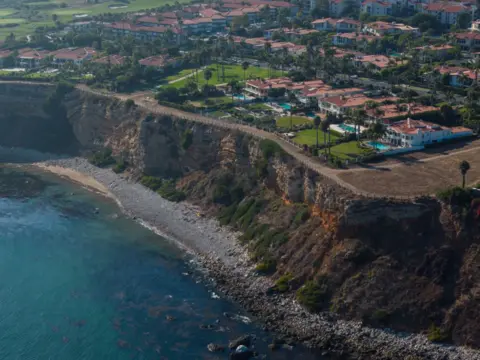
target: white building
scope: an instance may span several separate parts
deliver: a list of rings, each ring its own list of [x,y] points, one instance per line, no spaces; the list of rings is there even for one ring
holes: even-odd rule
[[[460,3],[453,4],[451,3],[442,3],[436,2],[427,4],[420,7],[420,11],[436,17],[442,24],[447,25],[452,25],[457,24],[457,21],[460,14],[465,13],[471,14],[470,8]]]
[[[405,24],[392,22],[392,23],[381,21],[377,21],[364,25],[363,31],[371,34],[376,36],[391,35],[395,35],[403,33],[411,33],[415,35],[419,35],[420,33],[418,28],[410,26]]]
[[[361,11],[370,15],[381,16],[391,15],[392,13],[392,4],[384,1],[376,0],[366,0],[362,3],[361,7]]]
[[[318,19],[312,22],[312,25],[315,30],[321,31],[338,32],[336,33],[347,32],[354,32],[361,29],[361,22],[357,20],[349,19],[342,19],[324,18],[322,19]]]
[[[396,122],[388,126],[384,137],[384,141],[395,146],[407,148],[422,147],[431,144],[439,143],[457,138],[472,136],[473,134],[472,130],[464,127],[452,127],[452,128],[441,126],[437,124],[420,120],[414,120],[409,118],[409,119]]]

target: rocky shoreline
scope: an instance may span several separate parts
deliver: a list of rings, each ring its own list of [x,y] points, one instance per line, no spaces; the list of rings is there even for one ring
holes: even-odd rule
[[[200,209],[185,203],[172,203],[139,184],[130,181],[108,169],[101,169],[93,166],[82,158],[60,158],[29,150],[0,148],[0,155],[3,162],[41,162],[43,169],[55,172],[52,167],[59,167],[69,169],[90,177],[108,189],[127,215],[174,241],[187,250],[196,253],[203,266],[215,281],[218,288],[227,296],[241,305],[265,324],[265,329],[274,331],[283,336],[287,342],[302,342],[313,347],[319,347],[326,353],[335,357],[359,359],[480,359],[480,352],[462,347],[449,346],[431,343],[425,336],[416,334],[399,334],[387,329],[382,330],[363,327],[361,323],[341,320],[331,313],[309,314],[295,302],[292,294],[288,295],[272,294],[268,291],[272,284],[268,278],[256,275],[245,250],[236,241],[238,234],[218,224],[216,220],[200,216]]]

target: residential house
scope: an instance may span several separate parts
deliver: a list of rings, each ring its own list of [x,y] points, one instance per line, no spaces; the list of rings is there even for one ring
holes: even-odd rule
[[[345,114],[354,109],[363,107],[368,101],[372,101],[380,103],[387,101],[392,101],[396,98],[370,98],[363,94],[355,94],[357,95],[345,96],[344,95],[328,97],[320,99],[318,103],[320,111],[326,113],[330,113],[338,115]]]
[[[37,50],[26,48],[20,50],[17,59],[17,65],[20,67],[29,69],[36,68],[40,67],[45,60],[52,54],[48,51],[42,50]]]
[[[125,56],[117,55],[109,55],[104,57],[103,57],[93,60],[93,62],[101,64],[108,64],[112,66],[120,66],[124,64],[126,59],[126,57]]]
[[[437,2],[433,2],[431,3],[422,5],[419,10],[424,13],[434,16],[444,25],[453,25],[457,24],[457,21],[460,14],[465,13],[471,14],[471,9],[461,3]]]
[[[386,68],[394,67],[402,63],[394,58],[383,55],[366,55],[360,56],[355,57],[354,61],[356,66],[367,68],[367,69],[376,71],[380,71]]]
[[[464,32],[460,33],[456,33],[452,35],[456,38],[456,43],[459,45],[462,50],[467,51],[473,51],[477,50],[477,52],[480,48],[480,33],[478,32]]]
[[[450,86],[456,87],[460,87],[471,86],[473,83],[478,82],[478,76],[475,70],[470,69],[465,67],[455,67],[439,66],[435,68],[441,75],[448,75],[449,79],[448,80]]]
[[[143,67],[152,67],[160,71],[164,71],[165,67],[169,66],[176,67],[177,65],[177,61],[165,55],[159,55],[155,56],[152,56],[139,60],[139,64]]]
[[[355,33],[345,33],[341,34],[337,34],[333,36],[332,41],[333,45],[343,47],[351,46],[350,47],[356,46],[359,48],[365,48],[366,45],[371,42],[377,41],[380,38],[372,35],[361,34]]]
[[[310,92],[322,89],[331,89],[331,87],[327,85],[326,86],[322,80],[316,80],[300,82],[295,82],[287,77],[279,77],[281,78],[265,79],[258,79],[248,80],[245,85],[244,91],[250,95],[259,98],[267,98],[270,89],[283,89],[286,91],[295,93],[300,101],[306,104],[309,100],[309,96],[305,96],[306,92]]]
[[[480,31],[480,20],[476,20],[472,22],[471,29],[473,31]]]
[[[384,16],[391,15],[392,13],[392,4],[388,2],[384,1],[376,0],[366,0],[362,2],[361,7],[361,12],[366,13],[373,16]]]
[[[406,104],[399,104],[395,103],[395,104],[382,105],[372,109],[367,109],[366,112],[371,121],[379,121],[384,124],[390,124],[396,121],[412,116],[424,114],[429,113],[438,112],[439,109],[437,107],[424,105],[415,103]]]
[[[138,25],[127,22],[115,22],[111,23],[105,23],[104,26],[106,31],[111,33],[115,37],[120,37],[131,36],[140,41],[153,41],[157,39],[171,36],[170,40],[173,43],[179,44],[185,40],[185,35],[182,29],[176,26],[171,25],[167,26],[163,25],[155,26],[146,26]]]
[[[377,36],[391,35],[395,35],[405,33],[411,33],[415,35],[419,35],[420,33],[418,28],[407,25],[400,23],[396,23],[394,22],[390,23],[382,21],[377,21],[364,25],[363,30],[365,32]]]
[[[356,20],[348,19],[339,19],[326,18],[322,19],[318,19],[312,22],[313,28],[319,31],[325,31],[341,33],[342,32],[354,32],[360,30],[361,22]]]
[[[445,44],[446,45],[428,45],[414,48],[419,51],[418,52],[421,61],[424,62],[439,60],[445,60],[449,54],[449,52],[455,48],[453,46]]]
[[[438,143],[459,138],[472,136],[473,134],[472,130],[464,127],[450,127],[441,126],[437,124],[421,120],[415,120],[408,118],[408,119],[392,123],[387,128],[383,140],[395,146],[407,148],[421,148],[426,145]]]
[[[67,63],[78,65],[82,65],[86,61],[92,59],[96,52],[93,48],[83,47],[77,48],[70,48],[60,49],[55,51],[50,54],[53,58],[52,61],[54,65],[58,66],[62,66]]]
[[[301,29],[277,28],[275,29],[270,29],[264,30],[264,38],[268,40],[272,38],[274,33],[278,33],[283,35],[287,38],[291,40],[297,40],[307,35],[309,35],[313,33],[318,33],[318,31],[313,29]]]

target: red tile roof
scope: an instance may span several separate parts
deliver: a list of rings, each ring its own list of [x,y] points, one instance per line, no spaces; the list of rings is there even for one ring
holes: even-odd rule
[[[72,60],[83,59],[96,54],[96,51],[92,48],[87,48],[89,47],[85,48],[66,48],[57,50],[51,53],[56,59]]]
[[[153,56],[149,57],[139,60],[140,65],[146,66],[157,67],[163,67],[171,63],[172,61],[173,60],[168,57],[163,55],[159,55],[157,56]]]
[[[421,120],[414,120],[409,118],[405,120],[399,121],[394,123],[389,126],[389,130],[393,131],[397,133],[406,134],[417,134],[419,131],[424,133],[427,132],[435,132],[449,130],[449,127],[444,127],[434,123]]]
[[[110,62],[110,64],[113,66],[123,65],[125,61],[126,58],[124,56],[118,55],[107,55],[109,56],[102,57],[92,61],[96,63],[107,64]]]
[[[435,12],[441,12],[456,13],[469,11],[467,7],[461,4],[453,4],[435,3],[431,3],[429,4],[425,4],[423,7],[425,10]]]

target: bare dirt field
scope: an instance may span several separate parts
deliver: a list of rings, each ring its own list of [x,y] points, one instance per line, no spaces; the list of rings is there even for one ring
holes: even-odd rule
[[[443,151],[420,159],[411,157],[409,161],[399,162],[401,161],[367,165],[365,168],[359,168],[346,171],[336,174],[339,178],[361,190],[385,196],[417,196],[434,194],[439,190],[452,186],[461,185],[461,175],[458,168],[460,161],[465,160],[470,163],[471,169],[467,175],[467,184],[473,185],[480,181],[480,143],[477,139],[473,144],[454,150],[438,149]]]

